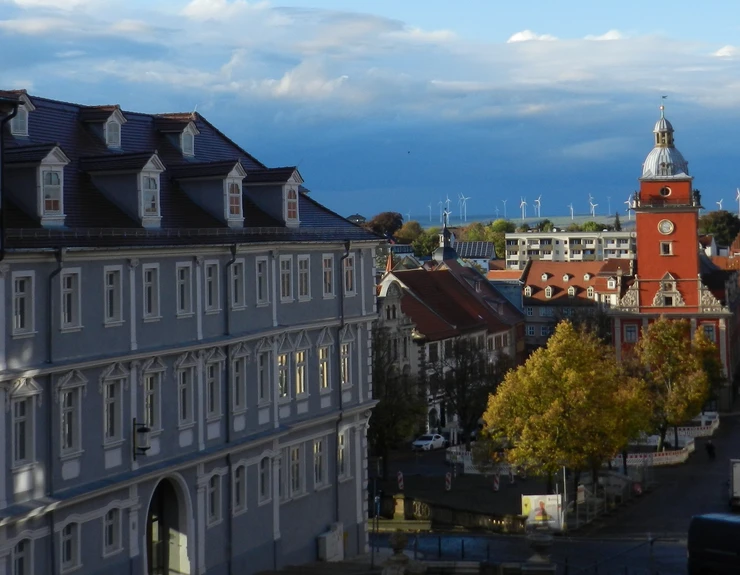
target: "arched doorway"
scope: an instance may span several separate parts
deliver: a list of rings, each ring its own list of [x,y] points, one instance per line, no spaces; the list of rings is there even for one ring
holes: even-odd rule
[[[191,573],[188,552],[188,525],[187,510],[179,486],[168,477],[160,481],[153,493],[148,509],[146,525],[146,543],[147,571],[148,575],[187,575]]]

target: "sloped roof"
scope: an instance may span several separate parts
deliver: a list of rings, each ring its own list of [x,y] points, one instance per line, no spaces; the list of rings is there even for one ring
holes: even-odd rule
[[[495,281],[499,280],[504,281],[520,280],[525,270],[496,269],[488,271],[486,276],[489,281]]]
[[[249,171],[247,183],[286,183],[296,170],[296,167],[280,167],[278,168],[273,168]]]
[[[446,321],[418,298],[414,293],[404,289],[404,295],[401,299],[401,309],[402,313],[413,321],[417,331],[429,341],[437,341],[454,337],[460,335],[460,332],[452,325]]]
[[[556,306],[560,305],[572,307],[582,305],[593,305],[595,302],[587,297],[588,286],[596,289],[597,275],[603,265],[603,261],[583,262],[552,262],[544,260],[532,260],[522,279],[524,286],[532,288],[532,295],[524,297],[524,305],[540,305],[544,304]],[[552,287],[552,297],[546,298],[546,287]],[[567,294],[570,287],[575,287],[575,295],[572,297]],[[589,280],[584,279],[587,273]],[[567,275],[568,279],[563,278]]]
[[[453,246],[459,257],[473,259],[491,259],[495,258],[495,247],[493,242],[479,241],[456,241]]]

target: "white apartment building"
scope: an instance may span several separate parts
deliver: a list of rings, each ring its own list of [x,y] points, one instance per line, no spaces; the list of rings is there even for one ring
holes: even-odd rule
[[[615,258],[634,259],[636,250],[636,235],[634,231],[573,232],[567,231],[552,231],[550,232],[535,232],[507,233],[505,241],[506,261],[507,269],[524,269],[528,260],[563,261],[597,261]]]

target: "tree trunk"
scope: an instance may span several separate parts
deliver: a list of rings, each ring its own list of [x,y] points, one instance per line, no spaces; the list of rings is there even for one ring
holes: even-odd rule
[[[573,496],[573,504],[574,502],[573,508],[575,517],[577,517],[578,499],[578,488],[580,477],[580,471],[573,471],[573,488],[572,492]]]
[[[388,481],[389,463],[389,456],[390,450],[386,447],[381,450],[381,477],[383,481]]]
[[[667,431],[667,426],[663,425],[661,425],[659,429],[659,441],[657,447],[657,451],[660,452],[662,451],[665,440],[665,438]]]
[[[546,482],[546,493],[548,494],[552,494],[554,490],[553,485],[553,476],[552,472],[547,471]]]
[[[678,450],[679,449],[678,430],[678,426],[674,426],[674,444],[673,448],[674,450]]]
[[[627,462],[628,458],[628,451],[627,447],[624,447],[622,451],[623,471],[623,473],[626,477],[628,474],[628,466]]]

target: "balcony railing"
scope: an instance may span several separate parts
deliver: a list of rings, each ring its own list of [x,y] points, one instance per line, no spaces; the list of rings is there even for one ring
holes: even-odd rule
[[[630,205],[630,209],[649,208],[691,207],[698,208],[702,208],[700,196],[697,192],[694,192],[691,198],[676,198],[652,196],[647,198],[642,199],[636,194],[631,198]]]

